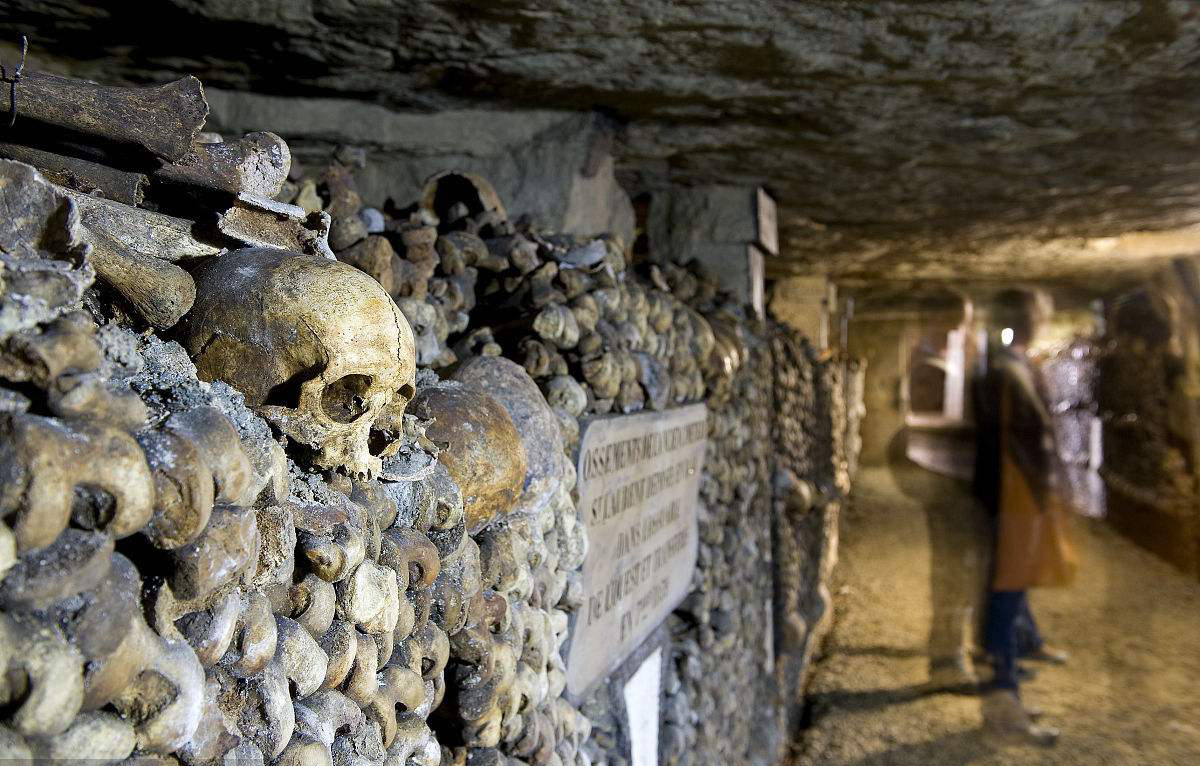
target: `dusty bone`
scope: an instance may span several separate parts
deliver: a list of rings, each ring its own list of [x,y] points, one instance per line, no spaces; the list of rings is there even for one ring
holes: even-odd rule
[[[466,625],[470,604],[479,594],[482,587],[482,574],[478,547],[472,539],[464,536],[459,549],[450,555],[443,555],[441,572],[433,587],[434,605],[431,620],[448,635],[453,636]]]
[[[98,192],[108,199],[128,205],[138,205],[142,203],[148,179],[144,174],[119,170],[102,164],[45,150],[13,143],[0,142],[0,156],[29,164],[37,168],[46,178],[54,183],[88,194]]]
[[[406,711],[411,711],[419,708],[425,696],[425,684],[420,673],[405,667],[391,666],[380,669],[379,684],[376,694],[365,707],[366,715],[379,726],[383,745],[387,747],[394,741],[398,730],[397,706],[403,706]]]
[[[143,453],[132,437],[114,428],[83,421],[71,423],[30,415],[13,415],[0,425],[0,517],[16,516],[13,528],[19,552],[50,544],[66,526],[71,514],[76,488],[82,485],[101,491],[112,504],[111,515],[103,524],[104,530],[118,538],[137,532],[149,519],[152,511],[153,481]]]
[[[493,392],[493,396],[509,414],[524,446],[527,460],[522,503],[518,510],[537,513],[557,490],[563,461],[563,447],[555,417],[537,385],[521,366],[510,360],[498,357],[480,357],[464,363],[454,374],[454,380],[478,389]]]
[[[148,431],[137,435],[154,478],[155,490],[154,513],[142,532],[158,547],[170,549],[184,545],[197,538],[208,524],[214,500],[214,488],[211,469],[189,439],[168,432]]]
[[[0,585],[0,605],[7,609],[47,609],[56,602],[91,588],[108,574],[113,550],[113,539],[102,533],[67,528],[50,546],[21,556]]]
[[[180,760],[194,766],[216,766],[228,758],[234,762],[240,763],[236,749],[243,744],[255,749],[258,758],[254,761],[246,760],[247,764],[262,764],[261,754],[254,745],[243,739],[231,712],[220,706],[223,688],[236,682],[220,669],[206,674],[202,715],[193,739],[179,751]]]
[[[390,664],[400,664],[422,675],[425,680],[430,681],[440,677],[449,660],[450,652],[449,639],[443,631],[431,622],[426,622],[408,638],[398,645]]]
[[[0,303],[0,339],[22,331],[36,330],[40,324],[51,322],[75,311],[86,290],[94,281],[94,270],[86,263],[77,268],[69,262],[40,257],[15,256],[0,252],[0,271],[5,284],[6,300]]]
[[[0,614],[0,665],[7,675],[24,679],[24,690],[7,721],[18,733],[29,736],[56,735],[66,730],[79,710],[83,699],[83,659],[79,651],[48,624],[29,616]]]
[[[486,271],[499,272],[504,271],[508,266],[508,259],[504,256],[490,251],[487,245],[478,235],[464,231],[448,232],[437,239],[435,246],[444,263],[451,254],[456,254],[465,266],[476,267]],[[451,270],[443,268],[444,273],[453,274]]]
[[[396,303],[409,325],[413,334],[417,364],[424,366],[432,365],[443,349],[436,333],[437,311],[430,303],[414,298],[398,298]]]
[[[358,648],[357,633],[352,625],[342,620],[334,619],[328,631],[317,641],[328,657],[327,673],[321,688],[326,689],[340,688],[353,670]]]
[[[61,375],[47,392],[47,406],[51,413],[61,418],[90,418],[132,433],[144,427],[149,416],[147,407],[135,393],[120,383],[96,373],[84,373],[77,375]]]
[[[259,749],[268,762],[274,761],[284,750],[292,738],[295,728],[295,713],[284,668],[279,662],[274,661],[267,664],[261,673],[235,688],[235,692],[240,698],[238,706],[240,710],[238,722],[241,729]]]
[[[223,234],[249,247],[268,247],[331,259],[335,257],[328,243],[330,220],[328,213],[321,212],[312,214],[303,221],[297,221],[289,215],[282,215],[275,211],[262,209],[260,205],[247,205],[243,195],[238,204],[218,216],[217,228]]]
[[[237,204],[246,208],[275,214],[281,218],[301,222],[306,221],[310,213],[301,206],[280,201],[269,197],[247,192],[237,193],[236,200]]]
[[[84,228],[88,231],[97,232],[128,250],[141,256],[176,262],[215,255],[223,250],[220,246],[201,241],[192,234],[195,222],[126,205],[99,197],[80,193],[57,185],[56,190],[77,204]]]
[[[398,628],[406,635],[411,630],[414,617],[411,604],[404,600],[406,609],[405,624],[401,624],[401,602],[395,570],[380,566],[369,560],[364,560],[349,576],[335,585],[338,597],[337,606],[337,618],[355,624],[364,632],[373,635],[389,633]]]
[[[335,617],[336,607],[336,596],[334,586],[313,574],[305,574],[304,580],[291,587],[289,596],[291,603],[290,616],[316,639],[321,639],[329,630]]]
[[[253,510],[232,506],[219,506],[214,508],[210,520],[198,538],[172,552],[171,557],[175,566],[168,579],[173,591],[179,598],[192,600],[203,598],[220,586],[232,580],[256,561],[258,548],[256,516]]]
[[[398,396],[406,401],[414,391],[416,364],[411,329],[389,295],[371,277],[339,261],[263,248],[233,251],[197,269],[198,302],[184,324],[183,341],[204,380],[222,379],[246,395],[247,404],[292,439],[315,450],[314,465],[365,476],[378,474],[382,461],[369,453],[368,440],[372,424]],[[244,301],[247,293],[261,296],[261,303]]]
[[[311,571],[327,582],[338,582],[349,576],[366,558],[367,550],[366,533],[357,517],[352,519],[348,509],[329,506],[299,505],[292,507],[298,542],[297,548]]]
[[[107,712],[87,712],[76,717],[67,731],[48,740],[44,756],[50,762],[65,762],[75,760],[86,760],[93,763],[114,763],[122,761],[131,754],[137,744],[134,730],[131,724],[115,714]]]
[[[118,143],[139,146],[168,161],[181,159],[190,152],[209,112],[201,83],[196,77],[188,76],[173,82],[147,87],[116,87],[39,72],[24,72],[18,88],[17,109],[18,119],[26,118],[103,138]]]
[[[402,591],[408,591],[430,588],[435,581],[440,570],[440,561],[436,547],[423,533],[416,529],[392,528],[383,533],[382,549],[378,561],[380,565],[389,567],[397,573]]]
[[[338,260],[348,263],[376,279],[388,294],[395,294],[395,282],[393,263],[396,258],[393,248],[385,237],[372,235],[367,237],[347,249],[338,252],[337,256]]]
[[[368,233],[366,223],[357,213],[333,216],[330,231],[329,240],[331,248],[339,252],[347,249],[365,239]]]
[[[273,505],[257,510],[257,524],[259,531],[258,565],[253,578],[254,585],[264,588],[275,585],[290,585],[293,581],[295,572],[297,535],[291,510],[286,506]]]
[[[275,660],[282,667],[287,678],[292,682],[296,699],[303,699],[318,690],[324,682],[328,668],[328,657],[311,634],[297,622],[287,617],[276,615],[278,637]]]
[[[101,351],[94,337],[96,326],[86,314],[77,311],[69,313],[43,325],[9,336],[0,347],[0,375],[12,382],[29,382],[42,389],[52,388],[61,375],[87,373],[98,369],[101,363]]]
[[[86,694],[81,702],[90,710],[110,702],[135,726],[139,747],[145,750],[164,753],[177,749],[191,737],[199,720],[204,673],[192,649],[185,642],[164,640],[151,630],[134,604],[140,585],[140,580],[132,564],[122,556],[116,555],[111,558],[112,570],[83,601],[84,609],[69,601],[65,602],[60,619],[74,634],[74,641],[85,649],[87,664]]]
[[[137,311],[146,322],[161,330],[174,326],[191,308],[195,299],[195,283],[191,276],[179,266],[159,258],[140,254],[124,247],[97,230],[88,230],[86,237],[91,247],[90,260],[98,276],[124,297]]]
[[[65,199],[61,189],[50,183],[32,166],[9,160],[0,160],[0,198],[6,211],[7,224],[0,232],[0,251],[21,256],[33,254],[40,248],[57,256],[66,256],[74,262],[76,256],[82,255],[78,209]],[[13,290],[10,282],[8,289]]]
[[[186,155],[154,171],[154,178],[236,194],[246,192],[270,198],[278,194],[287,178],[291,163],[291,155],[287,144],[278,136],[269,132],[254,132],[236,140],[219,143],[195,143]]]
[[[275,654],[275,646],[278,636],[271,604],[261,591],[247,591],[237,588],[205,604],[190,604],[176,600],[170,588],[160,588],[154,606],[155,626],[162,635],[182,634],[193,648],[201,662],[207,666],[218,663],[235,678],[249,678],[259,675]]]
[[[227,417],[214,407],[204,406],[173,414],[165,424],[165,429],[190,439],[211,471],[216,490],[215,501],[233,504],[242,504],[254,499],[246,495],[251,486],[252,470],[236,430]]]
[[[339,730],[358,728],[365,720],[363,712],[356,704],[340,692],[333,690],[325,690],[309,696],[295,705],[295,732],[292,740],[276,762],[282,766],[299,766],[317,763],[332,763],[331,747]],[[312,751],[313,744],[319,746],[323,752],[317,753]]]
[[[560,349],[567,349],[572,348],[578,343],[580,335],[580,328],[574,314],[570,308],[560,304],[551,304],[542,309],[535,318],[532,326],[541,338],[553,344]]]
[[[378,693],[379,686],[378,669],[378,649],[375,637],[354,630],[352,639],[356,645],[352,667],[344,683],[344,693],[361,707],[366,708]]]
[[[155,623],[160,626],[164,621],[170,621],[193,649],[202,666],[208,668],[217,664],[227,652],[239,627],[239,620],[248,603],[241,590],[234,590],[214,600],[204,609],[197,611],[190,611],[180,617],[177,613],[181,607],[169,595],[169,589],[162,589],[155,605]],[[162,627],[158,627],[159,632],[168,632]]]
[[[386,751],[389,762],[409,764],[416,766],[439,766],[442,762],[441,747],[422,717],[415,715],[404,715],[398,721],[396,737]]]
[[[462,492],[468,530],[473,533],[502,514],[510,513],[523,491],[526,471],[526,458],[524,446],[509,414],[493,397],[478,388],[462,386],[441,386],[421,390],[409,405],[414,415],[434,421],[426,433],[434,442],[447,445],[438,457]]]

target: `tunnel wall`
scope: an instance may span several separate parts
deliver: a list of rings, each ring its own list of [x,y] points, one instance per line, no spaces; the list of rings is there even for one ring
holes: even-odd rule
[[[1103,461],[1100,472],[1106,491],[1106,508],[1109,521],[1126,536],[1188,572],[1200,575],[1200,506],[1197,502],[1197,479],[1200,454],[1200,402],[1195,394],[1200,378],[1200,338],[1197,334],[1199,288],[1195,262],[1183,259],[1158,273],[1153,279],[1106,302],[1106,333],[1098,362],[1097,400],[1103,425]]]
[[[591,139],[556,142],[555,167],[568,169],[547,191],[544,130],[496,150],[517,168],[495,189],[474,172],[494,168],[492,157],[423,188],[379,185],[407,160],[388,154],[380,172],[369,149],[342,144],[323,157],[310,143],[277,199],[300,207],[275,219],[306,253],[211,247],[201,223],[146,258],[169,265],[181,241],[199,253],[170,276],[196,292],[196,310],[165,320],[118,274],[93,267],[95,244],[126,236],[97,217],[78,219],[81,200],[20,163],[0,162],[4,203],[23,223],[5,234],[0,301],[0,518],[0,623],[8,671],[27,676],[33,692],[5,710],[0,749],[7,757],[123,759],[132,753],[173,756],[190,765],[222,762],[456,764],[624,764],[630,757],[629,721],[616,693],[620,671],[577,704],[565,694],[564,650],[583,599],[579,572],[588,550],[573,468],[581,430],[595,417],[708,404],[708,450],[701,479],[698,561],[688,596],[648,641],[666,650],[658,728],[661,763],[775,763],[795,725],[807,669],[831,613],[827,582],[836,554],[836,521],[853,469],[862,369],[846,359],[818,357],[796,332],[755,319],[682,253],[634,268],[624,236],[592,237],[594,221],[622,222],[617,189],[572,233],[570,224],[577,167],[609,167]],[[387,380],[386,403],[361,380],[322,377],[335,360],[379,350],[362,378]],[[179,220],[210,221],[232,203],[202,195],[172,201]],[[341,326],[377,329],[394,323],[412,332],[332,348]],[[369,407],[369,426],[348,430],[322,417],[318,409]],[[302,273],[318,268],[324,276],[305,288],[276,275],[278,259]],[[445,142],[484,140],[479,122],[462,116]],[[319,338],[316,361],[297,356],[314,341],[295,335],[276,344],[275,332],[303,326]],[[468,149],[445,146],[411,164],[421,168],[468,155]],[[225,126],[273,127],[239,113],[219,96]],[[584,134],[596,125],[589,116],[567,116]],[[248,325],[248,345],[220,351]],[[119,214],[136,220],[147,212],[125,204]],[[346,304],[351,295],[374,295],[369,305]]]
[[[863,394],[866,414],[863,418],[861,432],[861,460],[866,465],[884,465],[887,460],[889,443],[904,427],[904,413],[901,400],[902,378],[908,374],[904,348],[908,323],[902,320],[889,319],[871,320],[864,319],[851,322],[849,346],[852,353],[864,360],[867,379]]]

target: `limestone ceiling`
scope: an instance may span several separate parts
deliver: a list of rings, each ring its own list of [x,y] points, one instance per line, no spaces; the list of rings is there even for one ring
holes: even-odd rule
[[[674,182],[766,183],[779,198],[785,259],[773,265],[775,273],[818,270],[852,280],[962,276],[1060,276],[1084,269],[1110,274],[1146,259],[1196,251],[1195,225],[1200,224],[1200,3],[1177,0],[1004,0],[949,2],[758,2],[722,0],[495,1],[402,0],[172,0],[151,5],[81,0],[2,0],[0,15],[8,29],[33,32],[36,49],[82,61],[80,72],[99,79],[143,80],[192,71],[212,84],[274,93],[352,96],[406,109],[487,105],[604,109],[626,125],[619,148],[623,175],[636,190]],[[1121,234],[1172,229],[1152,245],[1120,239]]]

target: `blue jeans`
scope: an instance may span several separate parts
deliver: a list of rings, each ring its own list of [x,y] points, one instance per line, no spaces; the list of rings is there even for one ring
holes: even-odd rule
[[[991,656],[994,670],[993,687],[1016,691],[1018,687],[1017,657],[1037,652],[1042,646],[1042,640],[1030,609],[1025,591],[993,591],[989,592],[985,633],[985,648]]]

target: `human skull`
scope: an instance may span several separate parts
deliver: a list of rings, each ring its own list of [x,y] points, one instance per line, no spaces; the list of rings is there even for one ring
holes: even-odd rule
[[[184,324],[182,338],[203,380],[222,379],[245,394],[247,404],[296,442],[314,450],[312,461],[316,467],[342,470],[358,476],[377,476],[382,461],[370,453],[368,441],[371,426],[389,405],[403,407],[415,392],[415,351],[412,330],[390,297],[373,278],[342,262],[269,248],[246,248],[213,259],[196,271],[197,299]]]

